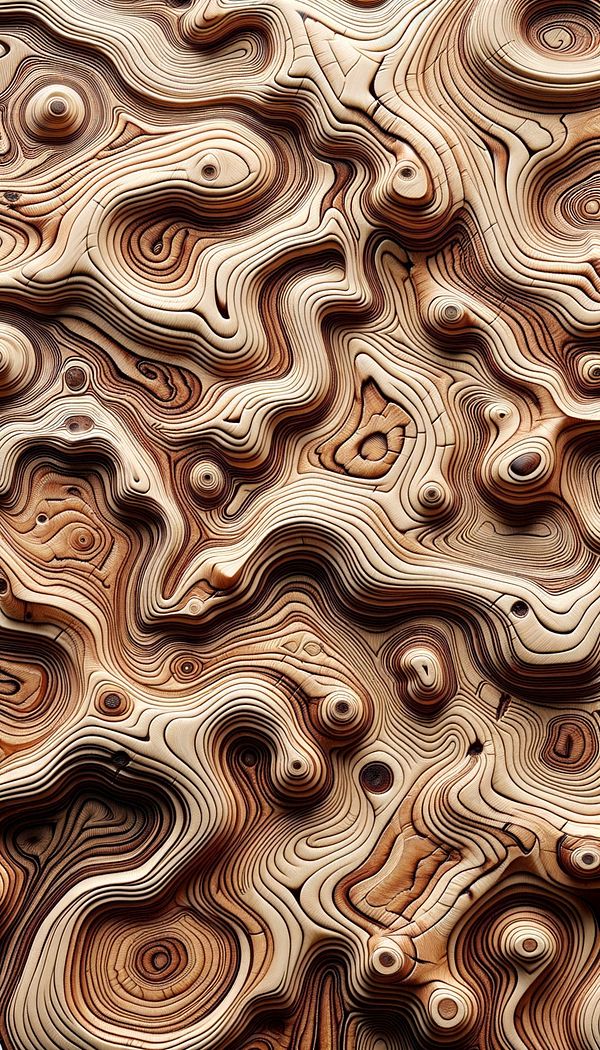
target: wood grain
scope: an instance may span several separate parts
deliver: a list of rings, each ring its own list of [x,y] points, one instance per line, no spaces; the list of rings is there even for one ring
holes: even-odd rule
[[[600,1050],[600,633],[600,0],[1,0],[0,25],[0,1041],[5,1050],[280,1050]]]

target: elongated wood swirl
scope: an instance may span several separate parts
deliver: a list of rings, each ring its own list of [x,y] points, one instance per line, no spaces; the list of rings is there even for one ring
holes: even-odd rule
[[[0,1041],[4,1050],[276,1050],[600,1050],[600,107],[600,0],[1,0],[0,25]]]

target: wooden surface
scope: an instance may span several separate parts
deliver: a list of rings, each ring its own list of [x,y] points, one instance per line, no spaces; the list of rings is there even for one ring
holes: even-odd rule
[[[600,3],[491,0],[1,0],[0,15],[0,1037],[5,1050],[418,1050],[440,1046],[484,1050],[599,1050],[600,950],[597,921],[600,880]]]

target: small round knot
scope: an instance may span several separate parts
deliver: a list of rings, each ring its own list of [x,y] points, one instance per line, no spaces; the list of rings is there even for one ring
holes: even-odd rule
[[[25,120],[31,133],[40,138],[60,139],[69,137],[77,132],[83,124],[86,116],[86,107],[82,97],[74,88],[61,84],[51,84],[38,90],[29,101],[25,113]]]
[[[551,475],[555,465],[555,450],[553,444],[544,435],[532,434],[526,438],[501,449],[493,458],[489,483],[495,491],[503,492],[511,499],[529,500],[533,486],[539,487],[547,482]],[[519,494],[520,489],[524,490]]]
[[[321,721],[325,729],[336,733],[352,731],[362,723],[364,714],[364,705],[360,697],[355,693],[349,690],[340,688],[333,691],[321,701],[319,712]]]
[[[428,173],[420,163],[411,159],[400,159],[394,167],[391,173],[391,182],[387,184],[390,188],[392,199],[396,198],[409,204],[413,202],[416,204],[424,201],[431,195],[431,185]]]
[[[583,875],[597,875],[600,870],[600,849],[596,847],[583,846],[573,851],[571,859],[573,868]]]
[[[128,711],[129,706],[127,698],[123,693],[116,691],[110,691],[102,694],[96,702],[96,706],[100,713],[113,717],[117,716],[120,717]]]
[[[452,325],[460,322],[464,314],[464,311],[460,304],[452,302],[447,302],[442,307],[440,313],[440,317],[445,324]]]
[[[434,298],[428,307],[429,321],[434,329],[441,332],[451,332],[462,328],[469,323],[470,318],[465,306],[458,300],[445,295]]]
[[[185,654],[176,657],[172,660],[170,666],[171,673],[179,682],[188,682],[192,681],[199,676],[202,670],[202,663],[198,658],[191,654]]]
[[[276,790],[284,802],[291,805],[305,803],[315,798],[320,792],[326,781],[326,768],[322,760],[322,755],[315,750],[309,751],[303,751],[297,746],[277,747],[276,759],[272,768],[273,782]]]
[[[452,502],[452,498],[450,493],[446,486],[437,480],[430,480],[422,484],[418,491],[418,496],[419,508],[422,513],[430,515],[434,514],[438,515],[448,510]]]
[[[372,974],[379,978],[390,978],[401,974],[406,967],[406,956],[394,941],[388,938],[382,938],[370,953],[369,960],[369,968]]]
[[[454,986],[441,984],[431,992],[427,1006],[429,1016],[433,1025],[438,1029],[455,1031],[462,1028],[466,1028],[472,1021],[474,1016],[474,1006],[472,1001],[465,991]]]
[[[79,526],[70,532],[69,543],[72,548],[78,551],[86,552],[90,550],[95,546],[96,538],[92,530],[85,526]]]
[[[509,468],[509,472],[513,477],[520,478],[525,478],[531,476],[539,467],[542,461],[541,455],[538,452],[533,451],[523,453],[511,461]]]
[[[87,384],[88,378],[85,369],[78,365],[71,365],[66,368],[65,375],[65,382],[67,387],[74,392],[81,392]]]
[[[189,482],[194,495],[202,501],[208,504],[216,503],[223,499],[228,489],[228,478],[222,467],[212,459],[203,459],[194,464],[190,474]]]
[[[526,970],[533,970],[550,961],[556,953],[557,947],[555,936],[547,925],[526,916],[522,918],[517,918],[510,922],[503,932],[501,942],[501,949],[506,956],[512,959]]]
[[[89,416],[83,415],[69,416],[65,421],[65,425],[68,431],[72,434],[84,433],[90,431],[94,426],[94,422]]]
[[[288,771],[288,776],[294,780],[303,780],[310,776],[311,772],[312,772],[311,765],[304,756],[296,756],[289,762]]]
[[[561,866],[571,877],[578,879],[600,879],[600,841],[592,838],[579,838],[571,836],[565,836],[561,841],[558,848],[558,859]]]
[[[600,384],[600,356],[596,353],[586,353],[580,355],[576,365],[578,377],[583,387],[591,393],[596,395]]]
[[[392,770],[389,765],[381,761],[373,761],[363,766],[360,772],[359,779],[361,787],[367,792],[377,794],[382,794],[390,790],[393,784],[394,779]]]
[[[215,155],[211,153],[209,153],[202,158],[199,170],[200,179],[205,182],[212,182],[217,178],[220,173],[220,165]]]
[[[497,402],[490,405],[487,411],[488,419],[498,427],[501,427],[507,423],[512,417],[514,413],[514,407],[504,402]]]
[[[241,762],[246,769],[251,769],[258,765],[260,754],[259,750],[255,747],[251,745],[246,745],[241,749],[239,757]]]
[[[398,169],[398,178],[403,181],[411,181],[418,176],[418,170],[415,164],[408,162],[404,162]]]
[[[424,505],[431,506],[437,506],[444,500],[444,491],[442,486],[436,482],[428,482],[423,485],[419,493],[421,501]]]

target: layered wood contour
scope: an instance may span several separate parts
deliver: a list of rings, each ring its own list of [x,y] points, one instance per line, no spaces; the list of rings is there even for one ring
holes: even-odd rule
[[[11,1050],[600,1050],[600,0],[0,0],[0,1044]]]

